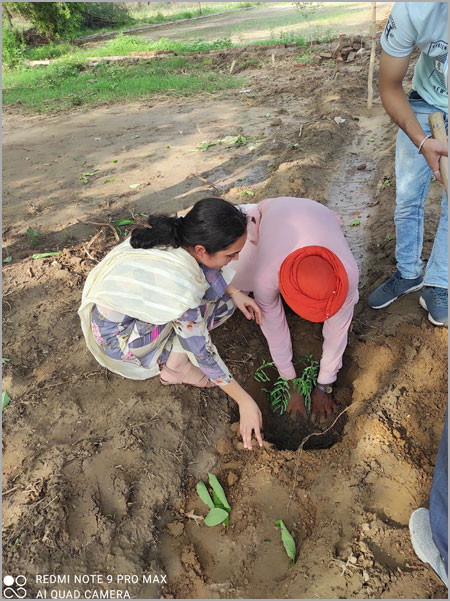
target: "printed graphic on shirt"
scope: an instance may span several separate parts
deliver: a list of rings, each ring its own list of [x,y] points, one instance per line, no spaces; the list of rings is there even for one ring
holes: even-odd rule
[[[430,78],[434,72],[439,80],[441,87],[435,85],[433,86],[436,92],[440,94],[447,94],[447,89],[444,72],[445,64],[447,58],[448,46],[447,42],[441,40],[431,43],[429,48],[428,53],[432,58],[433,62],[434,70],[430,75]],[[441,54],[434,55],[434,52],[438,51],[441,50]]]
[[[386,24],[384,32],[386,39],[389,39],[389,37],[393,37],[393,32],[396,28],[396,25],[392,15],[390,15]]]

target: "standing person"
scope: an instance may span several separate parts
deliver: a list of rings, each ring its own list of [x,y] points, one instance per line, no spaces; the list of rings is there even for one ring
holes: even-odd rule
[[[439,576],[448,588],[448,406],[447,404],[444,426],[436,460],[430,496],[430,509],[420,508],[411,513],[409,524],[411,539],[414,550],[421,561],[428,563]]]
[[[428,194],[432,173],[442,183],[438,159],[442,156],[448,156],[447,146],[431,137],[427,116],[441,110],[447,129],[448,95],[445,67],[448,50],[448,2],[397,2],[393,8],[381,39],[382,50],[379,74],[379,88],[382,101],[387,112],[400,129],[397,138],[395,163],[396,185],[396,206],[395,210],[397,271],[368,297],[368,304],[375,309],[384,308],[404,294],[424,288],[419,303],[428,313],[429,320],[435,325],[442,326],[448,323],[448,198],[443,192],[441,216],[430,257],[422,277],[423,263],[421,259],[424,221],[424,204]],[[414,70],[412,88],[407,96],[403,90],[402,85],[415,46],[420,47],[421,53]]]
[[[342,365],[342,356],[347,345],[349,327],[352,319],[354,306],[358,300],[358,267],[340,227],[339,218],[326,207],[312,200],[303,198],[282,197],[263,200],[258,204],[241,205],[241,209],[247,213],[249,219],[247,241],[235,266],[236,274],[232,281],[233,285],[247,292],[251,291],[262,312],[262,330],[267,340],[272,358],[281,376],[290,382],[291,395],[287,409],[292,416],[298,411],[305,415],[304,399],[300,393],[294,391],[292,380],[296,378],[296,373],[292,360],[292,343],[281,298],[301,317],[312,322],[323,322],[323,350],[317,384],[311,395],[311,419],[322,418],[332,414],[335,408],[332,386]]]
[[[239,404],[241,432],[245,448],[251,449],[252,431],[262,447],[262,416],[257,404],[232,376],[212,343],[209,331],[223,323],[237,307],[249,318],[261,323],[261,313],[255,301],[225,281],[222,268],[237,259],[246,239],[247,218],[237,207],[222,199],[209,198],[198,201],[184,217],[150,216],[148,222],[150,227],[136,227],[128,238],[112,250],[89,274],[84,287],[79,315],[88,348],[101,365],[125,377],[140,380],[160,375],[161,384],[189,384],[201,387],[218,386]]]

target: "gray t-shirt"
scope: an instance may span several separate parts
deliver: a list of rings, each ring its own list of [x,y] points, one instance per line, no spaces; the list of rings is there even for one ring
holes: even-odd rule
[[[446,78],[444,74],[444,67],[448,53],[448,2],[397,2],[392,10],[380,41],[383,49],[387,54],[397,57],[405,57],[411,54],[415,46],[421,49],[421,53],[414,70],[412,86],[423,99],[430,104],[435,106],[444,112],[448,112],[448,94]]]

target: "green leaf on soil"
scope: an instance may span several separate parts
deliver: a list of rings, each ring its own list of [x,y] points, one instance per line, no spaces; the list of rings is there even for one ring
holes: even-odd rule
[[[218,499],[225,509],[229,511],[232,510],[227,500],[223,489],[216,476],[208,472],[209,483]]]
[[[132,138],[133,139],[135,139],[140,138],[140,134],[135,134],[137,135],[133,135]]]
[[[9,362],[12,361],[8,358],[6,358],[2,357],[2,362]]]
[[[282,520],[277,520],[275,523],[281,532],[282,542],[288,556],[291,560],[291,566],[295,564],[296,548],[295,541]]]
[[[352,221],[349,224],[349,226],[356,226],[360,225],[360,220],[357,219]]]
[[[242,193],[242,195],[254,196],[256,194],[253,191],[249,190],[244,190]]]
[[[6,391],[3,391],[2,394],[2,412],[10,402],[11,400],[11,399]]]
[[[197,493],[202,501],[212,509],[214,509],[214,504],[213,500],[212,500],[204,482],[200,481],[201,482],[198,482],[196,487]]]
[[[61,253],[57,252],[48,252],[46,253],[42,253],[34,254],[32,255],[32,259],[41,259],[59,255]]]
[[[126,218],[123,218],[113,222],[115,226],[120,226],[134,224],[134,220]]]
[[[114,164],[118,162],[118,160],[117,159],[113,159],[112,162]]]
[[[204,520],[205,525],[212,527],[218,525],[228,519],[228,513],[226,510],[219,508],[212,508]]]
[[[114,182],[117,180],[115,178],[111,178],[109,179],[105,179],[103,183],[107,183]]]
[[[135,183],[137,184],[133,184],[129,185],[129,188],[134,189],[138,188],[140,185],[140,183]]]
[[[3,258],[3,263],[8,263],[12,261],[12,256],[10,256],[6,257],[4,260]]]

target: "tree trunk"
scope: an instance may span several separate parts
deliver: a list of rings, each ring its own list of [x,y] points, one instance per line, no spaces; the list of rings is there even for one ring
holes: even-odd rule
[[[198,2],[199,8],[199,14],[202,15],[202,11],[201,2]]]
[[[369,67],[368,80],[368,91],[367,108],[370,109],[372,108],[373,93],[373,76],[375,56],[376,40],[376,2],[371,2],[372,9],[371,32],[371,50]]]
[[[13,29],[12,16],[12,15],[9,9],[7,8],[6,3],[2,3],[2,8],[6,15],[10,26],[12,30]]]

